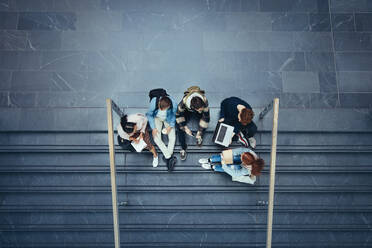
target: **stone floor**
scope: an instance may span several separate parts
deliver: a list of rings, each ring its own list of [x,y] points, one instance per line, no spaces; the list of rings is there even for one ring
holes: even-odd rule
[[[111,98],[128,112],[145,112],[148,105],[148,90],[159,87],[165,88],[178,102],[187,86],[198,85],[206,92],[212,111],[211,132],[216,122],[219,103],[226,97],[234,95],[246,99],[257,113],[275,97],[280,97],[278,168],[274,247],[372,247],[370,239],[372,178],[372,1],[362,0],[0,0],[0,247],[112,247],[111,194],[109,188],[105,98]],[[259,129],[257,151],[264,157],[268,164],[256,188],[233,183],[228,178],[206,173],[197,166],[197,159],[201,154],[218,152],[212,143],[206,143],[205,150],[195,149],[186,164],[181,162],[173,175],[166,174],[163,163],[159,172],[150,168],[150,156],[119,153],[119,202],[129,201],[129,205],[121,208],[122,244],[128,247],[261,247],[265,242],[266,207],[258,202],[267,201],[271,118],[270,112],[263,121],[257,121]]]

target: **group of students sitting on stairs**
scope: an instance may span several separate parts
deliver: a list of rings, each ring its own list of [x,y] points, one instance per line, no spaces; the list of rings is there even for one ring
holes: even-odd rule
[[[165,89],[157,89],[151,90],[149,94],[150,100],[150,105],[146,115],[139,113],[126,115],[121,118],[120,123],[117,128],[118,134],[118,143],[123,149],[127,149],[131,151],[139,151],[134,148],[136,144],[142,142],[144,147],[150,151],[153,155],[153,167],[157,167],[159,163],[158,155],[154,146],[151,141],[150,132],[155,143],[159,148],[163,154],[163,159],[167,166],[168,171],[172,171],[178,159],[173,154],[176,138],[176,128],[179,142],[181,146],[180,155],[181,160],[186,160],[187,154],[186,134],[195,138],[197,146],[201,146],[203,141],[203,137],[210,121],[210,113],[207,99],[204,91],[197,86],[192,86],[185,91],[182,99],[178,105],[171,96],[170,98]],[[243,100],[237,97],[230,97],[222,100],[221,105],[219,122],[235,127],[230,143],[235,140],[241,143],[246,147],[231,149],[209,158],[203,158],[198,161],[204,169],[227,173],[231,176],[233,181],[252,184],[256,181],[256,176],[260,175],[265,163],[253,150],[256,146],[256,141],[253,137],[257,130],[257,127],[253,121],[254,112],[249,104]],[[197,132],[193,133],[187,124],[191,118],[195,118],[199,120],[199,126]],[[168,135],[168,145],[165,144],[162,139],[162,134]],[[230,152],[231,158],[226,159],[226,152]]]

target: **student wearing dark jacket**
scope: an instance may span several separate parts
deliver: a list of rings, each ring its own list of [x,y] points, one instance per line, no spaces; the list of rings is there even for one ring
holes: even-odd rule
[[[257,127],[253,121],[254,113],[251,107],[248,103],[241,99],[237,97],[231,97],[224,99],[221,103],[220,117],[219,122],[225,123],[234,127],[234,133],[235,135],[233,139],[237,139],[246,146],[250,145],[252,148],[256,148],[256,141],[253,137],[257,131]]]
[[[176,119],[178,130],[178,137],[182,148],[180,154],[181,160],[186,160],[186,151],[187,147],[186,142],[186,134],[193,136],[192,132],[187,125],[187,123],[193,114],[199,121],[199,127],[197,132],[195,136],[197,145],[202,145],[203,135],[205,130],[208,126],[210,119],[210,113],[207,99],[203,90],[196,86],[192,86],[184,92],[184,97],[178,105],[176,115]]]

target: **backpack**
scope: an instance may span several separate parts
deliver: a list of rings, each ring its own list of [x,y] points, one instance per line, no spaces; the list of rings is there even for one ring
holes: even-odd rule
[[[151,103],[151,100],[155,97],[156,97],[155,110],[159,109],[158,108],[160,98],[165,96],[169,96],[166,91],[166,90],[162,88],[159,88],[155,89],[150,90],[149,94],[150,101]],[[171,109],[172,107],[172,103],[170,107]]]
[[[186,104],[186,102],[190,95],[196,92],[202,95],[204,103],[205,101],[205,91],[200,89],[200,87],[196,86],[192,86],[190,87],[184,92],[184,96],[182,100],[183,103]]]
[[[203,95],[205,94],[205,91],[200,89],[200,87],[196,86],[192,86],[190,87],[184,92],[184,96],[188,96],[195,92],[197,92]]]

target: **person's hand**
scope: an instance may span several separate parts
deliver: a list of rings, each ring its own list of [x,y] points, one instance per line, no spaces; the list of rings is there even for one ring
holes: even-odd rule
[[[191,136],[193,136],[192,131],[186,126],[184,127],[186,134],[187,134]]]
[[[201,133],[202,132],[198,131],[195,137],[197,138],[195,139],[202,139],[201,134]]]
[[[152,131],[152,135],[155,139],[156,135],[157,137],[158,131],[155,127]]]
[[[201,133],[202,132],[198,131],[195,138],[196,138],[197,144],[199,146],[201,146],[202,142],[202,138]]]
[[[166,128],[166,134],[169,134],[171,132],[172,128],[173,127],[169,126]]]
[[[233,133],[230,140],[229,145],[231,145],[233,140],[233,138],[235,135],[235,133]]]
[[[138,144],[140,142],[140,138],[136,139],[135,139],[132,141],[136,144]]]
[[[220,118],[218,122],[223,122],[224,120],[224,118],[221,118],[221,120]]]

